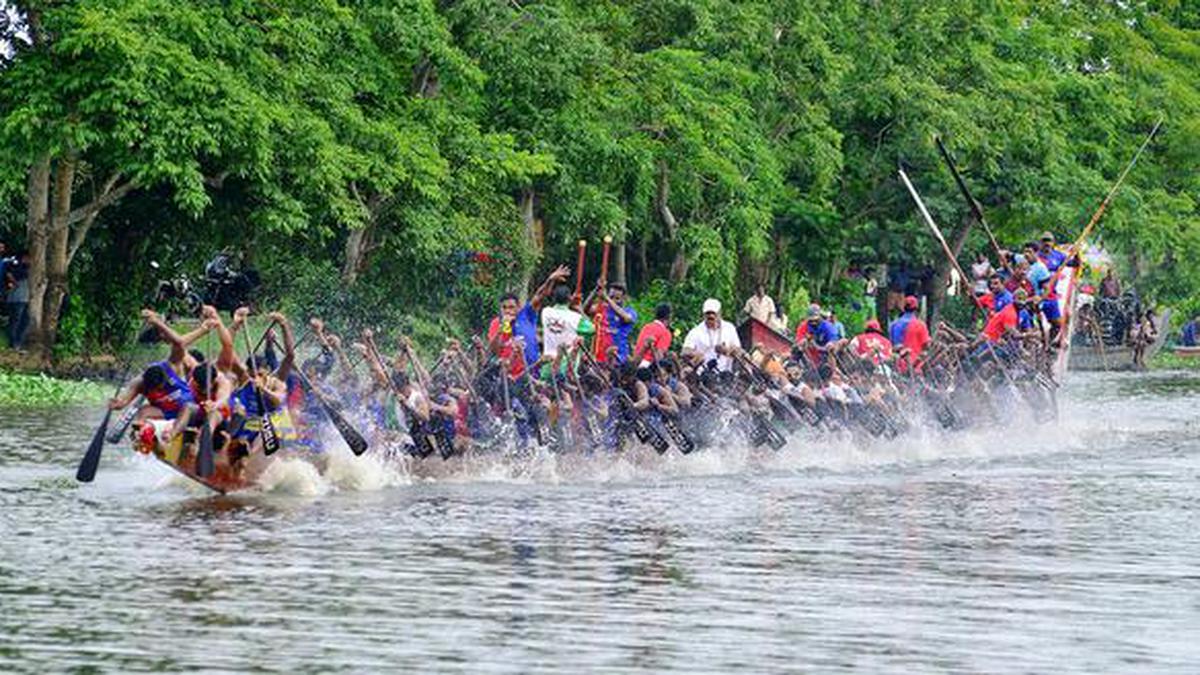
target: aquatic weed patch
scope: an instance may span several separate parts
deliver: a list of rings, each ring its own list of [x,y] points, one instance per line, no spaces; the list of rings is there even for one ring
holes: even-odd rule
[[[66,380],[50,377],[43,374],[33,375],[0,372],[0,405],[17,406],[37,406],[87,402],[99,402],[105,400],[111,393],[108,387],[89,380]]]

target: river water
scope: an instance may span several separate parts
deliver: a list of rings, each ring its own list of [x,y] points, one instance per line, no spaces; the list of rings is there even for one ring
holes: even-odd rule
[[[271,475],[263,492],[218,498],[199,491],[151,461],[110,446],[96,483],[78,487],[72,473],[100,413],[93,411],[0,410],[0,671],[268,670],[272,671],[725,672],[733,671],[1200,672],[1200,378],[1179,374],[1076,376],[1061,396],[1064,415],[1057,428],[1013,425],[982,432],[918,435],[881,445],[794,442],[777,454],[728,449],[694,455],[570,461],[542,457],[519,465],[476,465],[431,480],[393,471],[367,460],[343,458],[325,478],[290,464]]]

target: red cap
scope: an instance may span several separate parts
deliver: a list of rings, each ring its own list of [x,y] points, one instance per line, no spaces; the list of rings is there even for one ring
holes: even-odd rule
[[[879,321],[871,319],[865,322],[865,330],[871,330],[880,331],[881,327]]]
[[[915,310],[919,307],[919,303],[918,299],[914,296],[909,296],[905,297],[904,306],[905,310]]]

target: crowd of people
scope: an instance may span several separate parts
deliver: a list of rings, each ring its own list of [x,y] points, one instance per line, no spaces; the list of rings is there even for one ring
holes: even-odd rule
[[[970,337],[944,324],[932,333],[920,315],[916,297],[903,299],[900,316],[887,327],[872,319],[861,333],[848,337],[835,316],[814,302],[796,328],[790,352],[744,344],[716,298],[703,301],[698,324],[677,328],[674,307],[656,306],[653,318],[641,323],[621,283],[600,284],[587,299],[571,292],[568,267],[557,267],[527,299],[505,293],[485,333],[465,342],[451,339],[428,368],[408,339],[364,330],[343,339],[319,318],[311,318],[298,341],[287,318],[276,313],[256,346],[237,356],[237,336],[247,330],[245,308],[234,312],[228,326],[214,308],[204,306],[198,328],[181,336],[153,311],[143,311],[145,322],[171,347],[167,359],[151,364],[110,403],[114,410],[136,405],[135,434],[152,419],[163,443],[182,433],[189,442],[207,427],[220,463],[233,467],[268,441],[317,451],[334,436],[330,413],[361,432],[377,452],[425,457],[436,453],[444,458],[476,450],[546,446],[556,450],[616,451],[634,444],[689,453],[701,447],[744,440],[753,446],[782,447],[788,434],[808,429],[892,437],[914,424],[932,422],[951,429],[1024,412],[1041,421],[1055,415],[1050,365],[1059,313],[1049,310],[1051,276],[1071,263],[1054,249],[1044,247],[1016,265],[1007,278],[995,273],[975,301],[990,315],[980,335]],[[760,287],[743,308],[753,318],[777,318],[781,312]],[[196,349],[197,344],[216,339],[216,354]],[[1050,324],[1043,330],[1033,312]]]

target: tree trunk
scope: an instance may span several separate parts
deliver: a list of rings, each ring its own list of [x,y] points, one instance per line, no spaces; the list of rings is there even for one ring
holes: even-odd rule
[[[637,251],[640,277],[647,280],[652,278],[648,258],[648,236],[643,236],[639,239]]]
[[[613,275],[615,280],[619,283],[626,286],[628,285],[627,278],[627,254],[625,241],[615,242],[613,253]]]
[[[29,315],[30,335],[40,336],[43,325],[43,299],[46,293],[47,279],[46,258],[47,254],[50,207],[51,160],[48,153],[37,160],[29,170],[27,190],[27,249],[29,257],[28,279],[29,295],[28,311]]]
[[[933,292],[930,296],[927,309],[928,323],[931,330],[936,327],[940,320],[940,312],[946,297],[946,289],[950,279],[953,267],[949,259],[943,255],[935,267]],[[953,234],[949,243],[956,260],[960,254],[975,223],[975,218],[969,214]],[[969,283],[969,279],[964,279],[961,283]]]
[[[369,221],[360,228],[354,228],[349,231],[344,250],[344,257],[342,273],[343,281],[348,285],[353,285],[365,269],[370,245],[370,231],[373,226],[373,222]]]
[[[519,212],[523,225],[526,242],[530,250],[537,252],[539,258],[541,251],[538,240],[536,219],[534,215],[536,194],[532,186],[522,189],[518,202]],[[528,296],[534,270],[532,265],[525,267],[522,273],[518,292],[523,303]]]
[[[77,167],[76,155],[70,154],[57,161],[54,173],[53,209],[51,216],[46,253],[46,291],[43,299],[42,324],[38,337],[44,359],[49,360],[50,353],[56,341],[61,310],[68,286],[68,277],[70,221],[73,186]]]
[[[679,224],[669,206],[670,186],[669,172],[665,161],[659,161],[659,178],[656,199],[656,208],[667,232],[668,239],[676,248],[669,272],[669,281],[674,284],[682,283],[686,278],[689,265],[683,245],[679,235]]]

